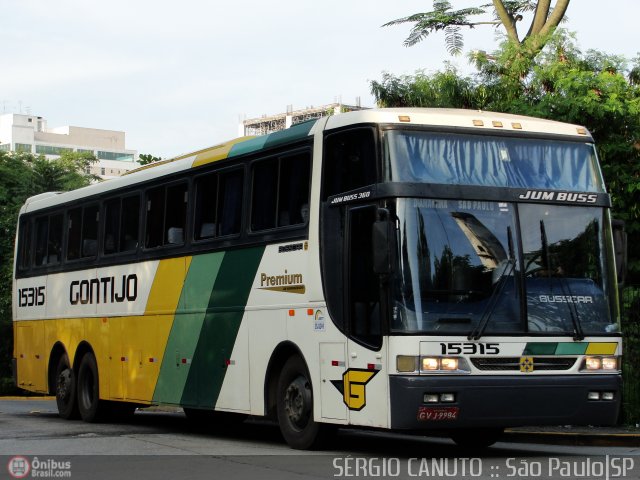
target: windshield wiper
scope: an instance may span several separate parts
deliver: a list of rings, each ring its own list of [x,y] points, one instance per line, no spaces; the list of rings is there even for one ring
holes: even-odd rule
[[[488,324],[492,314],[496,307],[507,282],[503,281],[507,276],[511,275],[515,268],[516,262],[514,255],[514,249],[511,228],[507,226],[507,231],[509,256],[507,260],[507,266],[505,267],[495,283],[497,284],[497,288],[493,291],[477,325],[468,335],[468,340],[479,340],[483,334]]]

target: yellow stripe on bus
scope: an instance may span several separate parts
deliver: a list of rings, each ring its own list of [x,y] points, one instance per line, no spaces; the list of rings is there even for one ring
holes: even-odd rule
[[[614,355],[616,351],[618,344],[613,342],[590,342],[585,354],[590,355]]]
[[[233,146],[238,143],[243,142],[253,137],[249,136],[247,137],[241,137],[207,150],[201,153],[197,154],[196,159],[192,165],[192,167],[197,167],[205,164],[210,163],[227,158],[230,151]]]

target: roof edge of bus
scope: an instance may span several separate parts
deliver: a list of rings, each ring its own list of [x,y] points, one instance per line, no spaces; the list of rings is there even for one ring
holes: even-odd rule
[[[330,116],[326,126],[327,130],[339,128],[355,123],[382,123],[410,125],[414,124],[477,129],[485,133],[492,131],[511,131],[523,134],[529,133],[567,135],[583,137],[589,141],[593,141],[591,134],[585,126],[562,122],[555,120],[517,114],[496,112],[484,110],[461,109],[449,108],[394,107],[392,108],[377,108],[347,112],[338,115]]]

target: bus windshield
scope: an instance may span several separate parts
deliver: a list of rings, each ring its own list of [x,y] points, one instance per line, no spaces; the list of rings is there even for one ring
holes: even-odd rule
[[[423,182],[428,183],[493,186],[497,187],[558,189],[587,192],[604,192],[604,185],[598,166],[594,145],[590,143],[480,135],[439,133],[419,130],[387,130],[384,134],[385,168],[386,180],[394,182]]]
[[[427,199],[398,199],[397,203],[399,271],[393,284],[394,297],[391,327],[393,331],[431,333],[469,334],[485,322],[483,329],[486,334],[517,334],[526,333],[565,335],[580,332],[586,335],[614,333],[618,331],[618,325],[612,321],[612,272],[607,257],[603,229],[604,212],[601,208],[461,200]]]

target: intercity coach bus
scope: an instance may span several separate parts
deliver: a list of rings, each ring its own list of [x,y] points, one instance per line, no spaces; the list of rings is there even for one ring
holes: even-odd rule
[[[95,421],[147,405],[180,405],[188,416],[222,422],[248,415],[276,419],[285,439],[293,448],[317,448],[337,426],[351,426],[448,435],[462,445],[491,445],[506,426],[615,424],[621,401],[621,340],[617,297],[616,256],[610,206],[590,133],[583,127],[527,117],[477,111],[430,109],[372,109],[329,116],[261,137],[244,138],[142,168],[132,174],[66,193],[46,193],[29,199],[20,211],[15,257],[14,294],[14,375],[20,389],[55,394],[60,417]]]

